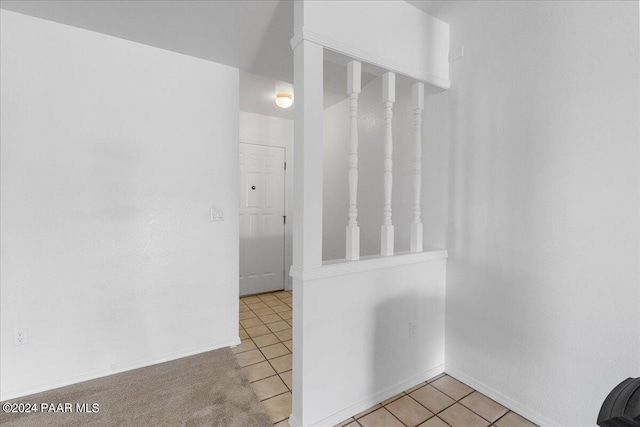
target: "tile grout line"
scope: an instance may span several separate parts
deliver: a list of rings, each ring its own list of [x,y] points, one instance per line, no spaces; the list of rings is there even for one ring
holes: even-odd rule
[[[419,405],[425,409],[430,413],[433,415],[422,422],[425,422],[433,418],[437,418],[441,420],[441,418],[437,416],[437,415],[455,404],[457,402],[455,402],[451,405],[448,406],[437,413],[432,412],[431,410],[424,405],[419,402],[415,399],[409,394],[405,392],[403,392],[406,397],[407,396],[410,398]],[[401,396],[401,397],[390,402],[386,405],[382,405],[382,407],[386,409],[386,406],[398,400],[404,396]],[[387,409],[387,411],[388,411],[394,415],[391,410]],[[445,422],[445,424],[449,425],[449,424]]]
[[[269,400],[276,397],[280,396],[284,394],[291,393],[291,391],[289,390],[286,391],[272,396],[271,396],[260,401],[261,402],[265,402],[263,401]]]
[[[441,418],[436,416],[436,418],[437,418],[441,421],[448,426],[452,427],[451,426],[451,424],[450,424]]]
[[[490,420],[487,419],[472,409],[463,404],[462,402],[463,397],[461,400],[455,403],[459,403],[462,406],[480,417],[491,425],[495,423]],[[508,408],[504,408],[508,410],[507,411],[497,419],[494,421],[497,421],[509,412]],[[465,397],[471,396],[470,395],[470,394],[466,396]]]
[[[427,420],[437,416],[440,413],[452,406],[456,403],[454,400],[454,403],[444,408],[440,411],[436,413],[431,411],[431,410],[411,396],[409,393],[403,392],[401,392],[405,394],[404,395],[409,397],[415,402],[428,411],[433,414],[433,416],[427,419]],[[401,397],[392,401],[385,405],[380,404],[384,409],[388,405],[405,396],[401,396]],[[428,383],[424,385],[428,385]],[[414,392],[416,391],[418,390],[414,390]]]
[[[503,418],[508,414],[514,411],[508,410],[507,412],[493,422],[491,425],[493,425],[497,422]]]
[[[385,409],[388,412],[402,424],[403,426],[408,427],[407,424],[406,424],[396,416],[393,412],[388,409],[387,410],[384,404],[381,409]],[[393,401],[400,400],[398,399],[397,399]],[[429,419],[425,420],[426,421]],[[390,403],[392,403],[391,401]]]

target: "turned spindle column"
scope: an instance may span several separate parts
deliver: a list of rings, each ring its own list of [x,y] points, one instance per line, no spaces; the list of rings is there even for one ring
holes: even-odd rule
[[[384,111],[383,115],[384,121],[384,160],[383,164],[384,178],[384,197],[383,224],[381,228],[381,255],[386,256],[392,256],[394,253],[394,228],[392,224],[392,207],[391,203],[392,197],[392,152],[393,148],[392,141],[392,107],[395,100],[395,73],[388,72],[383,75],[382,88],[382,100]]]
[[[413,135],[413,217],[410,232],[410,250],[413,252],[421,252],[423,248],[423,226],[421,222],[421,186],[422,154],[422,114],[424,107],[424,84],[419,82],[412,85],[412,105],[414,118]]]
[[[352,61],[348,63],[348,70],[347,91],[349,99],[349,113],[350,135],[348,165],[349,199],[349,208],[348,212],[349,220],[346,229],[346,259],[351,260],[358,260],[360,253],[360,230],[357,223],[357,199],[358,177],[358,96],[361,91],[361,63],[357,61]]]

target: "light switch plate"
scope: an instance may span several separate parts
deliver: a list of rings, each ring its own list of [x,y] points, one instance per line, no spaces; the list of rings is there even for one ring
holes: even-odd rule
[[[224,221],[224,208],[220,207],[212,207],[210,213],[210,220],[213,221]]]

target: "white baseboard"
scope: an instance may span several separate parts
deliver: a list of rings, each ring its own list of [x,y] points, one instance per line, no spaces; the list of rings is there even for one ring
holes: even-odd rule
[[[294,416],[292,413],[289,417],[289,419],[288,423],[289,427],[300,427],[301,425]]]
[[[357,403],[335,413],[315,423],[308,426],[313,427],[331,427],[403,391],[411,388],[436,376],[444,372],[444,365],[441,364],[424,372],[411,377],[393,386],[387,388],[363,399]],[[289,425],[292,427],[302,427],[299,421],[292,416],[289,418]]]
[[[241,344],[239,336],[230,342],[219,344],[204,348],[190,349],[166,354],[156,358],[144,359],[125,364],[115,369],[106,369],[82,374],[32,386],[18,389],[10,390],[0,395],[0,401],[4,402],[10,400],[27,396],[82,382],[100,378],[132,370],[170,361],[226,347],[235,346]]]
[[[504,406],[535,423],[542,427],[563,427],[560,423],[553,421],[533,410],[495,390],[481,382],[457,369],[453,367],[446,366],[445,372],[449,375],[457,379]]]

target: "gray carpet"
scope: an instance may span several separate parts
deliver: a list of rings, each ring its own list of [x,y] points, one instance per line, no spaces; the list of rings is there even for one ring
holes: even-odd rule
[[[0,425],[21,427],[50,426],[203,426],[230,427],[261,427],[272,426],[269,417],[255,395],[230,349],[226,348],[118,374],[16,399],[9,402],[62,403],[99,404],[99,413],[56,413],[12,414],[0,413]]]

